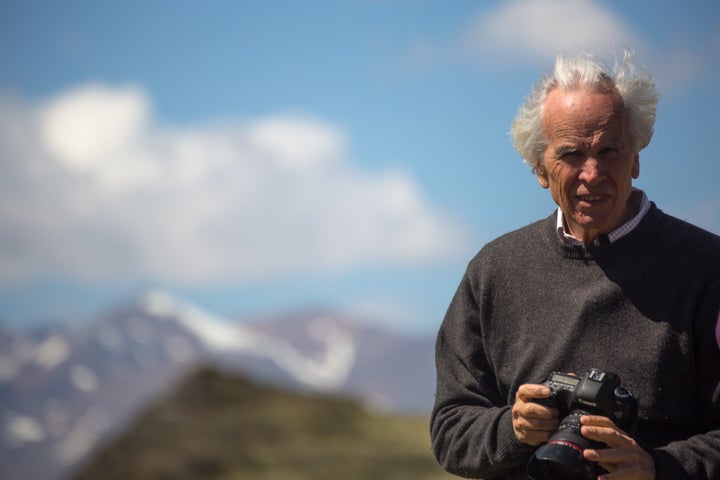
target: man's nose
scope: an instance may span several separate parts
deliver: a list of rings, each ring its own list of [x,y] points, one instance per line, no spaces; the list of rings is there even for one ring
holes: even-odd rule
[[[580,174],[580,179],[589,184],[595,184],[601,181],[605,176],[603,163],[596,158],[591,156],[586,158]]]

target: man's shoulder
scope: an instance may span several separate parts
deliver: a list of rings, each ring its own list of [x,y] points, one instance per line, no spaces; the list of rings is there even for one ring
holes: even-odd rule
[[[720,255],[720,235],[714,233],[701,227],[667,213],[661,212],[665,231],[663,237],[671,240],[676,243],[688,248],[696,249],[697,248],[709,250]]]
[[[549,231],[554,230],[555,226],[556,214],[554,213],[549,216],[508,232],[496,238],[488,243],[485,247],[494,248],[501,247],[505,245],[513,245],[522,242],[528,242],[546,237]]]
[[[490,241],[482,247],[472,261],[475,262],[487,257],[515,257],[531,250],[535,251],[538,243],[546,243],[555,227],[555,214],[552,215],[506,233]]]

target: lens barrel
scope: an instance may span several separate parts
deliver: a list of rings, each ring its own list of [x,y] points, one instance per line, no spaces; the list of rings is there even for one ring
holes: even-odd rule
[[[583,455],[583,451],[588,448],[598,448],[598,444],[582,436],[580,432],[580,417],[589,413],[583,410],[574,410],[562,420],[555,434],[549,439],[548,443],[542,446],[534,453],[529,462],[527,468],[528,477],[532,480],[591,480],[597,478],[601,471],[597,465],[586,460]]]

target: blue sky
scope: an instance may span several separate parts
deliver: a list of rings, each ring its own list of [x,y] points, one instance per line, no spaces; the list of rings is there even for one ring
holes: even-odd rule
[[[720,234],[720,163],[714,141],[720,121],[720,6],[719,2],[522,0],[509,1],[178,1],[0,1],[0,323],[32,326],[49,321],[79,321],[146,288],[163,288],[218,314],[246,317],[310,307],[335,308],[404,332],[434,333],[470,257],[488,240],[549,214],[555,206],[514,151],[507,132],[519,104],[558,51],[582,46],[603,56],[611,48],[628,46],[655,77],[661,94],[654,140],[641,154],[641,174],[637,182],[663,210]]]

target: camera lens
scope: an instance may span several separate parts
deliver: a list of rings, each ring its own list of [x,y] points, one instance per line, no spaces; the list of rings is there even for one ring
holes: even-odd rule
[[[596,478],[599,473],[597,465],[586,460],[583,455],[583,451],[588,448],[594,448],[598,445],[580,434],[580,417],[589,413],[582,410],[575,410],[566,417],[561,422],[556,433],[551,437],[548,443],[539,448],[529,460],[527,472],[530,480],[553,480],[557,479],[570,480],[588,480]]]
[[[557,442],[545,445],[539,449],[533,457],[528,465],[528,475],[531,480],[554,480],[558,479],[571,480],[588,480],[596,478],[593,466],[586,461],[583,456],[581,451],[576,446],[566,443]]]

